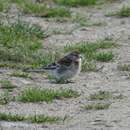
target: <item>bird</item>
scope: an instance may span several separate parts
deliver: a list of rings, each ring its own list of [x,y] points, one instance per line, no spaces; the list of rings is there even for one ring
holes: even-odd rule
[[[65,83],[72,82],[68,80],[70,80],[77,76],[80,73],[81,69],[82,59],[82,55],[77,51],[73,51],[62,58],[60,59],[56,62],[50,64],[45,67],[44,66],[40,68],[32,70],[26,70],[26,72],[43,72],[47,73],[50,78],[51,79],[55,80],[58,83],[62,82]]]

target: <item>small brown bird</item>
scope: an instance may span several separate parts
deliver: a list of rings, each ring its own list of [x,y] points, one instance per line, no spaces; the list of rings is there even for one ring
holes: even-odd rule
[[[55,63],[50,64],[46,67],[44,67],[34,70],[26,70],[29,72],[46,72],[51,78],[56,80],[58,82],[68,82],[69,79],[71,79],[80,73],[81,69],[81,61],[82,57],[79,52],[73,51],[75,52],[72,52],[61,59]]]

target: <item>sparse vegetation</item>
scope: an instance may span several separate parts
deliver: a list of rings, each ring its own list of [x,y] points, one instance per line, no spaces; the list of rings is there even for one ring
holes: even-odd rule
[[[6,80],[1,80],[0,83],[0,89],[3,90],[5,90],[1,92],[0,95],[0,104],[4,105],[5,104],[9,103],[13,98],[10,94],[9,92],[12,92],[14,88],[18,87],[10,82],[12,81]]]
[[[25,72],[20,71],[16,71],[11,74],[9,75],[12,76],[17,77],[28,78],[32,79],[31,75]]]
[[[70,89],[62,89],[58,90],[48,89],[44,89],[34,88],[30,88],[25,90],[24,90],[18,99],[23,102],[38,102],[42,101],[51,102],[55,99],[70,98],[74,97],[78,97],[79,95],[77,92]]]
[[[53,52],[44,53],[38,50],[41,48],[42,48],[41,39],[45,37],[43,36],[46,36],[45,32],[42,30],[40,26],[36,25],[34,25],[20,21],[19,19],[18,21],[14,23],[10,23],[8,26],[3,24],[2,22],[0,25],[0,32],[1,36],[0,43],[0,59],[1,63],[0,67],[19,68],[25,68],[28,66],[33,67],[41,65],[45,65],[49,63],[54,61],[57,55],[57,53],[51,53]]]
[[[119,11],[114,12],[110,12],[107,14],[105,15],[108,16],[113,16],[126,17],[130,17],[130,7],[125,5],[123,6],[119,9]]]
[[[130,71],[130,64],[125,64],[123,65],[119,65],[118,68],[120,71]]]
[[[1,80],[0,83],[0,88],[5,89],[12,90],[12,89],[17,87],[17,86],[12,84],[11,81],[7,80]]]
[[[92,62],[88,61],[90,62],[86,61],[83,61],[82,66],[82,70],[83,72],[90,71],[97,71],[96,64],[97,63]]]
[[[5,0],[0,0],[0,12],[6,12],[9,8],[9,3],[10,1],[9,0],[3,1]]]
[[[99,40],[94,43],[83,42],[75,44],[76,45],[69,45],[65,46],[64,50],[67,52],[71,50],[74,51],[72,50],[76,50],[84,54],[87,53],[89,54],[85,54],[89,56],[87,58],[91,59],[93,57],[93,53],[99,49],[106,49],[114,47],[118,46],[117,45],[117,44],[110,40]]]
[[[78,14],[77,12],[77,14],[73,16],[71,21],[75,23],[79,24],[79,26],[100,26],[105,25],[105,22],[97,21],[93,22],[93,21],[89,19],[91,18],[86,18],[88,17],[81,15],[83,14]]]
[[[0,126],[0,130],[4,130],[4,128]]]
[[[84,109],[89,110],[97,110],[108,109],[110,107],[111,103],[110,101],[119,99],[123,99],[124,96],[121,94],[116,94],[115,96],[113,92],[105,91],[100,91],[96,92],[94,94],[90,94],[88,98],[87,96],[87,100],[89,100],[92,102],[88,104],[83,106]],[[105,102],[108,101],[110,102]]]
[[[86,110],[99,110],[108,109],[109,108],[111,104],[109,103],[90,103],[92,104],[85,105],[83,108]]]
[[[105,91],[100,91],[98,92],[97,92],[93,94],[92,93],[89,97],[90,100],[105,100],[113,98],[113,96],[111,92]]]
[[[95,5],[97,1],[98,0],[54,0],[55,2],[62,5],[73,6],[82,6]]]
[[[55,123],[59,121],[60,120],[62,119],[58,117],[53,117],[42,115],[28,116],[26,116],[15,114],[8,113],[10,114],[2,113],[0,113],[0,120],[3,121],[15,121],[13,122],[21,121],[25,121],[33,123]]]
[[[121,17],[129,17],[130,15],[130,7],[128,6],[124,6],[119,10],[121,11],[117,12],[117,15]]]
[[[32,116],[28,117],[28,121],[29,120],[33,123],[54,123],[58,122],[62,120],[60,117],[53,117],[42,115],[34,115],[36,116]]]
[[[97,61],[106,62],[111,61],[113,59],[114,55],[112,52],[99,52],[101,53],[97,53],[95,56]]]
[[[26,14],[34,14],[35,16],[46,17],[70,17],[71,15],[71,11],[70,13],[69,9],[61,7],[57,7],[53,8],[51,7],[47,7],[45,4],[41,3],[35,3],[30,0],[27,1],[25,0],[20,1],[22,0],[13,0],[13,2],[14,2],[19,6],[21,7],[22,11]]]
[[[30,68],[34,66],[30,65],[19,63],[16,64],[15,62],[10,62],[6,61],[8,62],[1,62],[0,64],[0,68],[8,68],[17,69],[21,69]]]
[[[119,93],[119,94],[114,95],[114,93],[113,92],[105,91],[100,91],[96,92],[94,94],[90,94],[90,96],[86,98],[93,101],[94,100],[108,100],[121,99],[124,97],[123,95]]]
[[[5,92],[1,92],[0,95],[0,105],[4,105],[8,103],[10,103],[8,102],[12,99],[11,98],[8,91],[3,91]]]
[[[129,74],[130,70],[130,64],[121,64],[123,65],[118,65],[118,70],[127,72],[128,79],[130,79],[130,72]]]
[[[0,113],[0,120],[3,121],[1,120],[8,121],[22,121],[26,118],[23,116],[17,115],[13,115],[9,113],[9,114],[4,113]]]
[[[80,26],[88,26],[89,24],[89,18],[85,18],[87,17],[80,15],[82,14],[77,14],[72,17],[72,22],[78,23]]]
[[[10,26],[4,25],[2,22],[0,25],[0,32],[1,36],[0,43],[0,61],[8,61],[17,62],[21,62],[23,63],[31,60],[30,58],[41,46],[41,44],[40,39],[44,37],[44,31],[42,31],[40,27],[36,25],[31,25],[28,23],[22,22],[18,20],[18,21],[14,23],[9,25]]]

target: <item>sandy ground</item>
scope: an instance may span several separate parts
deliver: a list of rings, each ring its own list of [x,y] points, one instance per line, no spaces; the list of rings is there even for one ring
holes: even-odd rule
[[[110,4],[103,5],[101,9],[95,8],[80,7],[70,9],[74,12],[77,12],[85,15],[86,17],[89,16],[91,20],[96,21],[103,21],[107,24],[103,26],[97,26],[83,27],[76,29],[70,34],[65,34],[52,35],[47,38],[43,41],[44,45],[64,46],[68,43],[83,41],[94,41],[109,36],[117,40],[117,43],[121,45],[120,47],[113,49],[115,55],[115,59],[111,62],[105,63],[102,72],[93,72],[81,73],[73,84],[50,84],[47,79],[43,76],[39,74],[34,74],[34,80],[12,77],[7,76],[13,70],[5,70],[4,73],[0,74],[0,79],[8,78],[9,79],[16,84],[21,88],[29,84],[36,85],[46,88],[71,88],[81,93],[80,97],[74,99],[60,100],[56,100],[52,103],[48,104],[44,102],[40,103],[27,103],[11,102],[6,105],[0,106],[0,112],[8,112],[20,114],[30,114],[34,115],[35,113],[42,114],[54,115],[63,117],[66,115],[71,118],[63,123],[55,124],[35,124],[19,122],[8,122],[2,121],[0,124],[6,130],[68,130],[130,130],[130,81],[125,73],[121,73],[117,68],[118,64],[130,63],[130,40],[128,40],[128,35],[130,35],[130,18],[106,17],[104,16],[107,12],[118,9],[124,4],[130,4],[130,0],[122,0],[122,1]],[[104,90],[112,92],[119,93],[123,94],[125,98],[121,100],[117,100],[113,101],[109,109],[105,110],[95,111],[86,111],[81,108],[81,106],[90,102],[86,98],[88,95],[99,90]],[[23,16],[23,20],[38,24],[44,28],[53,29],[59,29],[67,31],[71,30],[75,27],[75,23],[68,22],[58,23],[52,20],[48,21],[46,19],[28,16]],[[12,15],[14,15],[15,10],[12,10]]]

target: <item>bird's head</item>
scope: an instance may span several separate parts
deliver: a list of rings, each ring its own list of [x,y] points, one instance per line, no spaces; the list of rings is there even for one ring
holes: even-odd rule
[[[68,55],[71,60],[74,61],[78,61],[82,59],[82,57],[81,53],[77,51],[74,51],[72,52]]]

